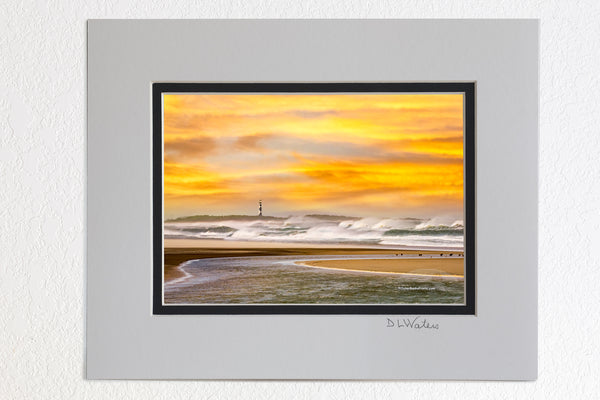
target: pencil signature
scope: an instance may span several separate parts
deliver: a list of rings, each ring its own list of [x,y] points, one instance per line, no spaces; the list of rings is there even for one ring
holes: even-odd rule
[[[405,318],[400,319],[400,318],[395,319],[387,318],[386,328],[397,328],[422,329],[432,329],[439,330],[439,324],[428,321],[420,316],[415,317]]]

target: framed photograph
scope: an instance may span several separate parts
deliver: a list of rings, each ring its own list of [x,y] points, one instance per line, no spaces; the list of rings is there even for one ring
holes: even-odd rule
[[[475,314],[474,203],[474,149],[475,83],[153,83],[154,203],[154,314],[287,314]]]
[[[538,20],[93,20],[88,22],[85,357],[87,379],[184,379],[531,380],[537,377],[537,284]]]

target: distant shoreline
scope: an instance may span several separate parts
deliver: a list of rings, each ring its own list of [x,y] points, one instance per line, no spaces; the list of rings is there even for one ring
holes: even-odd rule
[[[297,215],[278,216],[258,215],[249,215],[235,214],[233,215],[196,215],[177,217],[164,220],[164,223],[196,222],[238,221],[282,221],[299,216]],[[332,214],[308,214],[306,215],[299,215],[305,217],[318,219],[342,221],[343,220],[358,220],[363,217],[338,215]],[[405,218],[408,219],[415,219],[413,218]]]

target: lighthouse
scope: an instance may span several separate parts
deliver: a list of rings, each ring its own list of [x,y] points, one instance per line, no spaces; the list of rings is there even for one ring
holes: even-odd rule
[[[262,200],[259,200],[259,217],[262,217]]]

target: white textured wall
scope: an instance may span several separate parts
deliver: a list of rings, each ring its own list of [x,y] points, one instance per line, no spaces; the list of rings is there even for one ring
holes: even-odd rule
[[[492,2],[448,1],[260,1],[238,0],[205,2],[148,0],[132,1],[30,1],[4,0],[0,5],[0,399],[68,398],[83,399],[140,399],[161,398],[184,399],[285,399],[393,399],[412,398],[483,399],[510,398],[535,399],[596,398],[600,397],[600,262],[600,205],[600,4],[596,1],[569,1],[497,0]],[[84,251],[86,22],[87,18],[253,18],[541,18],[539,272],[539,380],[531,383],[441,382],[162,382],[142,381],[120,382],[87,381],[83,380],[85,255]]]

